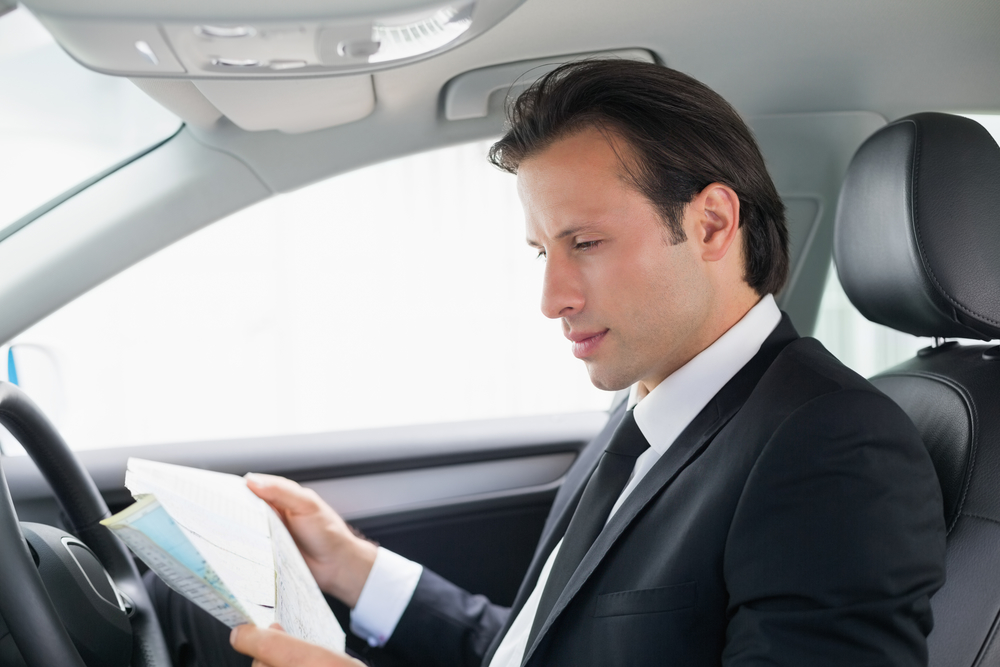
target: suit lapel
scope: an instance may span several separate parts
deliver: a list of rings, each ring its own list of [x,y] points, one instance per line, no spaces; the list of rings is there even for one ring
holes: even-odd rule
[[[716,395],[682,432],[633,491],[602,531],[571,577],[531,646],[527,648],[521,665],[526,665],[554,622],[598,566],[619,537],[646,505],[675,479],[678,474],[707,447],[715,436],[741,408],[767,369],[785,346],[798,336],[787,315],[783,314],[781,322],[765,341],[760,350]],[[561,517],[563,533],[570,517]],[[556,538],[546,555],[555,546]],[[572,514],[568,507],[564,514]]]

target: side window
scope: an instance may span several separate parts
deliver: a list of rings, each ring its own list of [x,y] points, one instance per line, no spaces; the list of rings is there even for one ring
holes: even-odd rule
[[[581,363],[572,357],[557,322],[544,319],[538,308],[543,266],[524,242],[523,218],[513,179],[484,161],[489,142],[477,142],[409,157],[359,170],[261,203],[218,222],[133,267],[77,299],[19,336],[8,358],[35,356],[55,374],[59,424],[72,448],[83,448],[220,439],[605,409],[612,396],[593,388]]]

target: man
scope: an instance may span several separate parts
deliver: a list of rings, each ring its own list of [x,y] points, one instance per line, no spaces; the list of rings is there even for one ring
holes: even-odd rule
[[[666,67],[622,61],[592,61],[568,65],[545,77],[517,99],[510,113],[511,130],[491,150],[492,162],[517,175],[530,245],[546,258],[542,311],[561,320],[574,355],[583,360],[595,385],[606,390],[630,389],[630,400],[615,410],[605,431],[580,455],[557,497],[536,554],[511,611],[499,608],[356,536],[317,496],[286,480],[258,475],[249,486],[282,514],[322,588],[352,607],[352,629],[415,665],[514,667],[518,665],[926,665],[926,637],[932,626],[929,597],[943,583],[944,531],[940,492],[932,465],[915,429],[899,408],[810,339],[801,339],[773,302],[787,275],[787,237],[781,204],[750,131],[731,107],[707,87]],[[273,630],[243,626],[232,633],[233,647],[272,667],[355,664]]]

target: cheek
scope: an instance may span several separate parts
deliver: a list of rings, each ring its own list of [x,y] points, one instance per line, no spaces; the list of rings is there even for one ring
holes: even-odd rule
[[[609,317],[608,325],[633,333],[662,331],[664,326],[674,328],[678,322],[697,313],[703,300],[699,296],[698,265],[690,255],[689,244],[667,246],[659,239],[650,238],[618,253],[581,266],[579,276],[584,287],[588,305],[594,312]]]
[[[668,261],[649,262],[638,268],[632,281],[638,285],[633,291],[637,313],[648,327],[661,330],[665,327],[675,330],[683,329],[697,321],[704,306],[704,289],[697,273],[698,267],[685,253],[673,253]]]
[[[575,280],[585,297],[587,309],[592,310],[594,314],[613,312],[618,296],[629,291],[631,282],[621,263],[613,261],[588,261],[584,260],[575,266],[574,276]]]

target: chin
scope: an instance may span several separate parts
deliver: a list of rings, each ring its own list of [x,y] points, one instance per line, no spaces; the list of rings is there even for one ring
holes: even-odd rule
[[[596,364],[592,363],[587,363],[587,369],[592,383],[596,388],[606,391],[618,391],[629,387],[636,381],[628,377],[624,377],[625,374],[619,373],[615,373],[613,369],[601,368]]]

